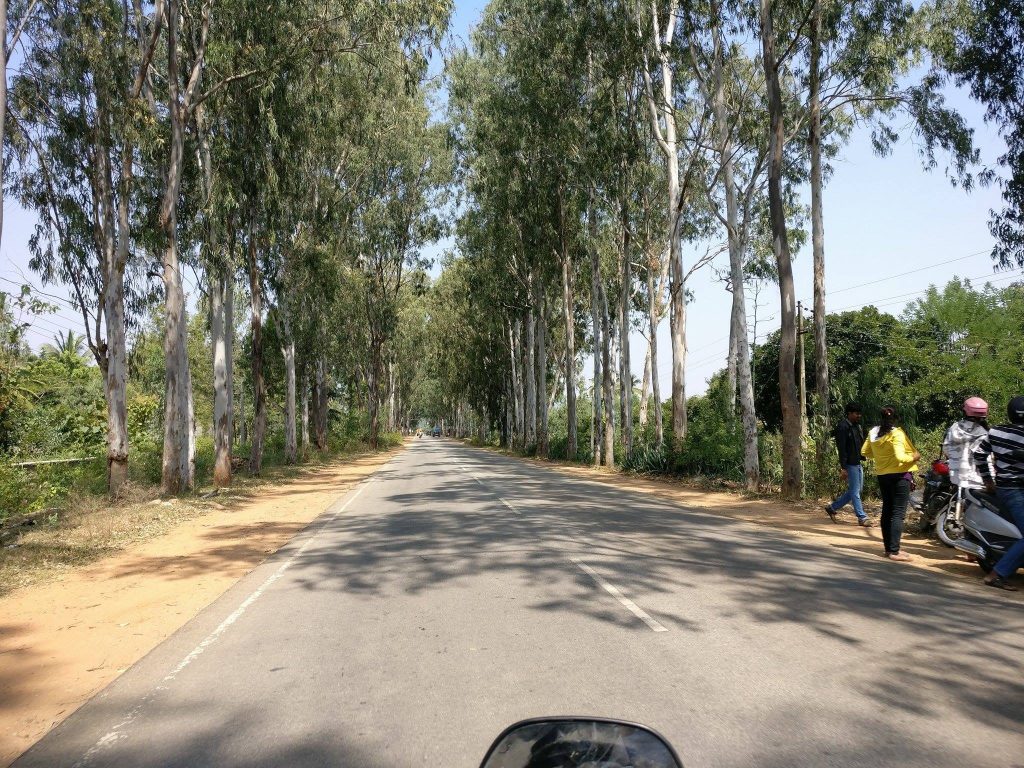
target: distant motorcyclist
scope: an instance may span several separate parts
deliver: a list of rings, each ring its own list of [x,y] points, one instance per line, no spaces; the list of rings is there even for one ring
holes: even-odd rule
[[[963,402],[963,418],[953,423],[945,433],[942,448],[948,459],[950,480],[953,485],[971,489],[980,489],[984,487],[984,481],[974,465],[973,453],[978,444],[988,433],[989,428],[986,420],[989,408],[987,402],[979,397],[971,397]]]
[[[1007,405],[1007,414],[1009,423],[993,427],[979,443],[973,454],[977,471],[981,476],[988,491],[995,494],[999,503],[1008,511],[1019,530],[1024,531],[1024,396],[1015,396]],[[1024,564],[1024,539],[1019,539],[1006,550],[985,580],[986,585],[1005,590],[1017,591],[1007,580]],[[994,477],[990,464],[991,455],[995,468]]]

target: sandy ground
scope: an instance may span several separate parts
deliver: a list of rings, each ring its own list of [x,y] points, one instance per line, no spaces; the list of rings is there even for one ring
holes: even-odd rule
[[[311,522],[347,490],[391,458],[389,453],[350,458],[304,472],[296,479],[261,490],[259,497],[188,520],[164,535],[133,545],[121,552],[63,575],[59,580],[18,589],[0,600],[0,766],[6,766],[48,731],[199,612]]]

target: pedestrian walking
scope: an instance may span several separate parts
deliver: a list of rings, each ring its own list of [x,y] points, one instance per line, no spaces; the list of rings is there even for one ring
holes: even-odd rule
[[[896,414],[894,408],[886,407],[881,410],[879,425],[872,428],[862,446],[861,453],[864,457],[873,460],[883,503],[880,523],[886,556],[892,560],[907,561],[911,559],[909,555],[901,551],[901,540],[903,525],[913,481],[913,475],[918,469],[919,453],[904,430],[896,425]]]
[[[836,513],[848,504],[852,505],[860,525],[866,527],[872,525],[863,508],[861,496],[863,486],[862,447],[865,440],[861,424],[862,408],[857,402],[849,402],[845,409],[845,417],[836,427],[834,435],[837,450],[841,476],[847,485],[846,491],[824,509],[834,524],[836,521]]]
[[[977,471],[982,476],[987,490],[996,495],[998,501],[1010,514],[1018,529],[1024,532],[1024,396],[1016,396],[1008,403],[1007,412],[1009,423],[993,427],[980,443],[974,452],[974,459]],[[1010,591],[1017,590],[1006,581],[1024,564],[1024,539],[1018,539],[1003,555],[984,581],[986,585]],[[994,460],[995,470],[994,477],[989,461],[990,454]]]

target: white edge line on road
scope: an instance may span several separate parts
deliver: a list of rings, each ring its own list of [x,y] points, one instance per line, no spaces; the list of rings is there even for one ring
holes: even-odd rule
[[[634,602],[623,595],[619,589],[604,579],[592,568],[575,556],[568,558],[600,586],[637,617],[643,621],[653,632],[665,632],[669,630],[648,614]]]
[[[303,545],[283,563],[225,619],[205,638],[169,673],[163,678],[162,683],[169,683],[209,647],[214,644],[225,631],[232,626],[261,595],[316,541],[320,534],[320,530],[309,537]],[[166,689],[166,685],[159,685],[136,705],[123,720],[113,726],[111,730],[97,741],[79,760],[75,762],[73,768],[78,768],[88,765],[94,755],[104,747],[117,741],[123,736],[121,730],[130,725],[138,716],[145,705],[152,701],[156,693]],[[372,476],[358,487],[340,508],[328,514],[324,522],[330,522],[343,512],[362,492],[373,480]]]

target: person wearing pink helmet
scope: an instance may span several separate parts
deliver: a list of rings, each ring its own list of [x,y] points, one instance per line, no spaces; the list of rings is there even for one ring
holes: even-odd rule
[[[973,461],[973,450],[988,433],[987,417],[989,408],[987,402],[981,398],[975,396],[963,401],[963,418],[953,423],[945,433],[942,449],[949,461],[950,481],[953,485],[970,489],[984,489],[984,482]]]

